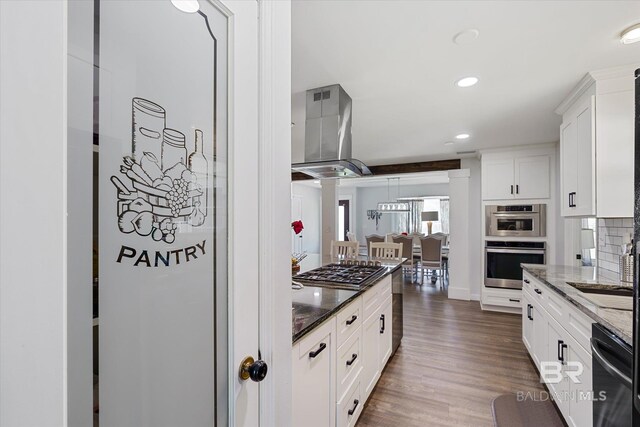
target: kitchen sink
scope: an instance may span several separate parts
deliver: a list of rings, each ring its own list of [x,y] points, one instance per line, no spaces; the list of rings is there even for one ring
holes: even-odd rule
[[[593,284],[583,283],[577,283],[567,282],[567,284],[573,287],[577,290],[584,293],[591,294],[598,294],[618,296],[625,297],[633,297],[633,288],[631,287],[612,285]]]

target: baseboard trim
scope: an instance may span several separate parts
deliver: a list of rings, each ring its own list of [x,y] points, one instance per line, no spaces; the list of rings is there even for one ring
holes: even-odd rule
[[[481,294],[479,293],[473,293],[470,295],[470,299],[474,301],[480,301],[481,299]]]

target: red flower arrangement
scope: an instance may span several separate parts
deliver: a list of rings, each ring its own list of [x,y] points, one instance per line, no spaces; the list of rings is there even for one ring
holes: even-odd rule
[[[291,224],[292,229],[294,230],[295,234],[299,234],[304,228],[303,224],[301,220],[296,220],[298,221],[293,221]]]

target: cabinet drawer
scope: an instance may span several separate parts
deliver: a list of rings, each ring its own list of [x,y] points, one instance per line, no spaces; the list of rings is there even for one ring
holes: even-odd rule
[[[385,276],[380,282],[377,286],[380,286],[379,294],[381,295],[383,301],[389,295],[391,295],[392,291],[392,280],[391,276]]]
[[[363,358],[362,351],[361,329],[358,329],[347,342],[338,349],[337,362],[337,392],[338,400],[341,400],[349,385],[357,378],[359,379],[359,374],[362,368],[362,362]]]
[[[327,352],[326,346],[327,348],[330,343],[331,335],[335,335],[335,329],[336,325],[335,320],[335,316],[328,321],[317,328],[307,336],[302,339],[298,344],[299,352],[299,357],[307,356],[311,352],[319,351],[321,347],[325,348],[322,352]],[[336,348],[335,340],[333,346],[334,352]]]
[[[345,394],[342,400],[337,404],[337,427],[351,427],[355,425],[362,411],[365,402],[363,397],[362,391],[361,382],[358,380],[353,382],[351,386]]]
[[[592,335],[592,324],[595,323],[592,319],[580,312],[575,308],[571,306],[571,310],[568,314],[567,330],[580,346],[582,346],[589,355],[591,354],[590,340]]]
[[[542,289],[544,298],[544,302],[543,306],[550,316],[560,324],[566,326],[567,309],[568,309],[566,302],[558,295],[552,290],[545,286]]]
[[[483,293],[482,302],[485,305],[501,306],[503,307],[520,308],[522,305],[522,290],[505,289],[485,288]]]
[[[523,290],[524,290],[528,291],[530,295],[534,296],[534,288],[536,283],[536,279],[533,278],[530,274],[525,271],[523,271],[523,281],[522,286]]]
[[[352,336],[355,331],[359,329],[363,319],[362,306],[362,297],[360,296],[339,312],[336,317],[337,321],[337,346],[339,347]]]

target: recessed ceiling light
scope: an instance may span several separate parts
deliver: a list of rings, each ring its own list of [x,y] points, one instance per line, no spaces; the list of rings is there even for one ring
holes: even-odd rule
[[[469,138],[470,136],[470,135],[466,133],[462,133],[455,136],[455,138],[459,140],[465,140]]]
[[[313,183],[318,184],[320,184],[320,180],[314,180]]]
[[[629,44],[634,43],[640,41],[640,23],[626,29],[621,33],[620,38],[622,44]]]
[[[475,29],[467,29],[456,34],[453,38],[453,42],[459,45],[464,45],[469,44],[473,42],[478,39],[479,35],[479,30]]]
[[[449,146],[454,144],[454,141],[447,141],[443,144]]]
[[[178,9],[183,12],[190,13],[196,13],[199,9],[199,5],[198,0],[171,0],[172,4]]]
[[[463,88],[470,87],[474,85],[480,80],[476,77],[471,76],[469,77],[462,78],[456,81],[456,85]]]

